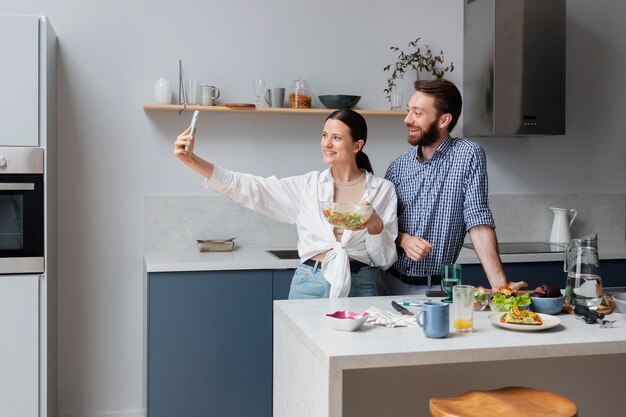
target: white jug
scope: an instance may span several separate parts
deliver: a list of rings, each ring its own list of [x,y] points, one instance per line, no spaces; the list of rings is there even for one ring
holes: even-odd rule
[[[569,243],[571,239],[570,232],[570,227],[577,215],[577,211],[574,209],[569,209],[550,207],[554,214],[554,216],[549,243],[564,244]],[[571,219],[568,219],[568,213],[573,213]]]

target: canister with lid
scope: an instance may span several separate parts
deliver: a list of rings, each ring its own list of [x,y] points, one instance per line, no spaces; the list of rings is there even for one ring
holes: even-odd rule
[[[307,109],[311,109],[311,95],[308,82],[300,78],[299,79],[292,81],[290,93],[289,98],[289,108]]]

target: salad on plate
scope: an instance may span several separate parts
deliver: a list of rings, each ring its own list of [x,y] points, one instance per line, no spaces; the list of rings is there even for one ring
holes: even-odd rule
[[[531,302],[530,295],[526,292],[512,290],[508,285],[506,285],[499,288],[497,292],[493,294],[490,306],[491,310],[497,312],[508,312],[515,306],[523,310],[527,309]]]

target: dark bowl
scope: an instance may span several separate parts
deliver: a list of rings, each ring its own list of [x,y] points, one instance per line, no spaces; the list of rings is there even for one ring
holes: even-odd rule
[[[319,95],[318,98],[326,108],[333,109],[348,109],[354,107],[358,103],[362,96],[346,95]]]

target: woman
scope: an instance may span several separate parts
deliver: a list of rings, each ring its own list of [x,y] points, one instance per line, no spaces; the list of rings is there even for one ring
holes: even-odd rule
[[[345,109],[336,111],[326,118],[321,141],[322,159],[331,167],[321,172],[315,171],[303,175],[283,178],[271,177],[267,178],[229,171],[203,159],[193,153],[194,138],[188,128],[176,138],[174,153],[184,163],[205,177],[205,187],[220,193],[246,207],[262,213],[278,221],[295,224],[298,235],[298,251],[302,262],[297,269],[291,284],[289,299],[357,296],[374,296],[374,281],[377,268],[371,266],[389,267],[397,258],[395,244],[397,233],[396,196],[394,186],[389,181],[373,176],[369,159],[362,149],[367,140],[367,126],[363,117],[355,111]],[[321,201],[357,204],[372,204],[374,211],[366,224],[357,229],[334,229],[324,218],[319,205]]]

